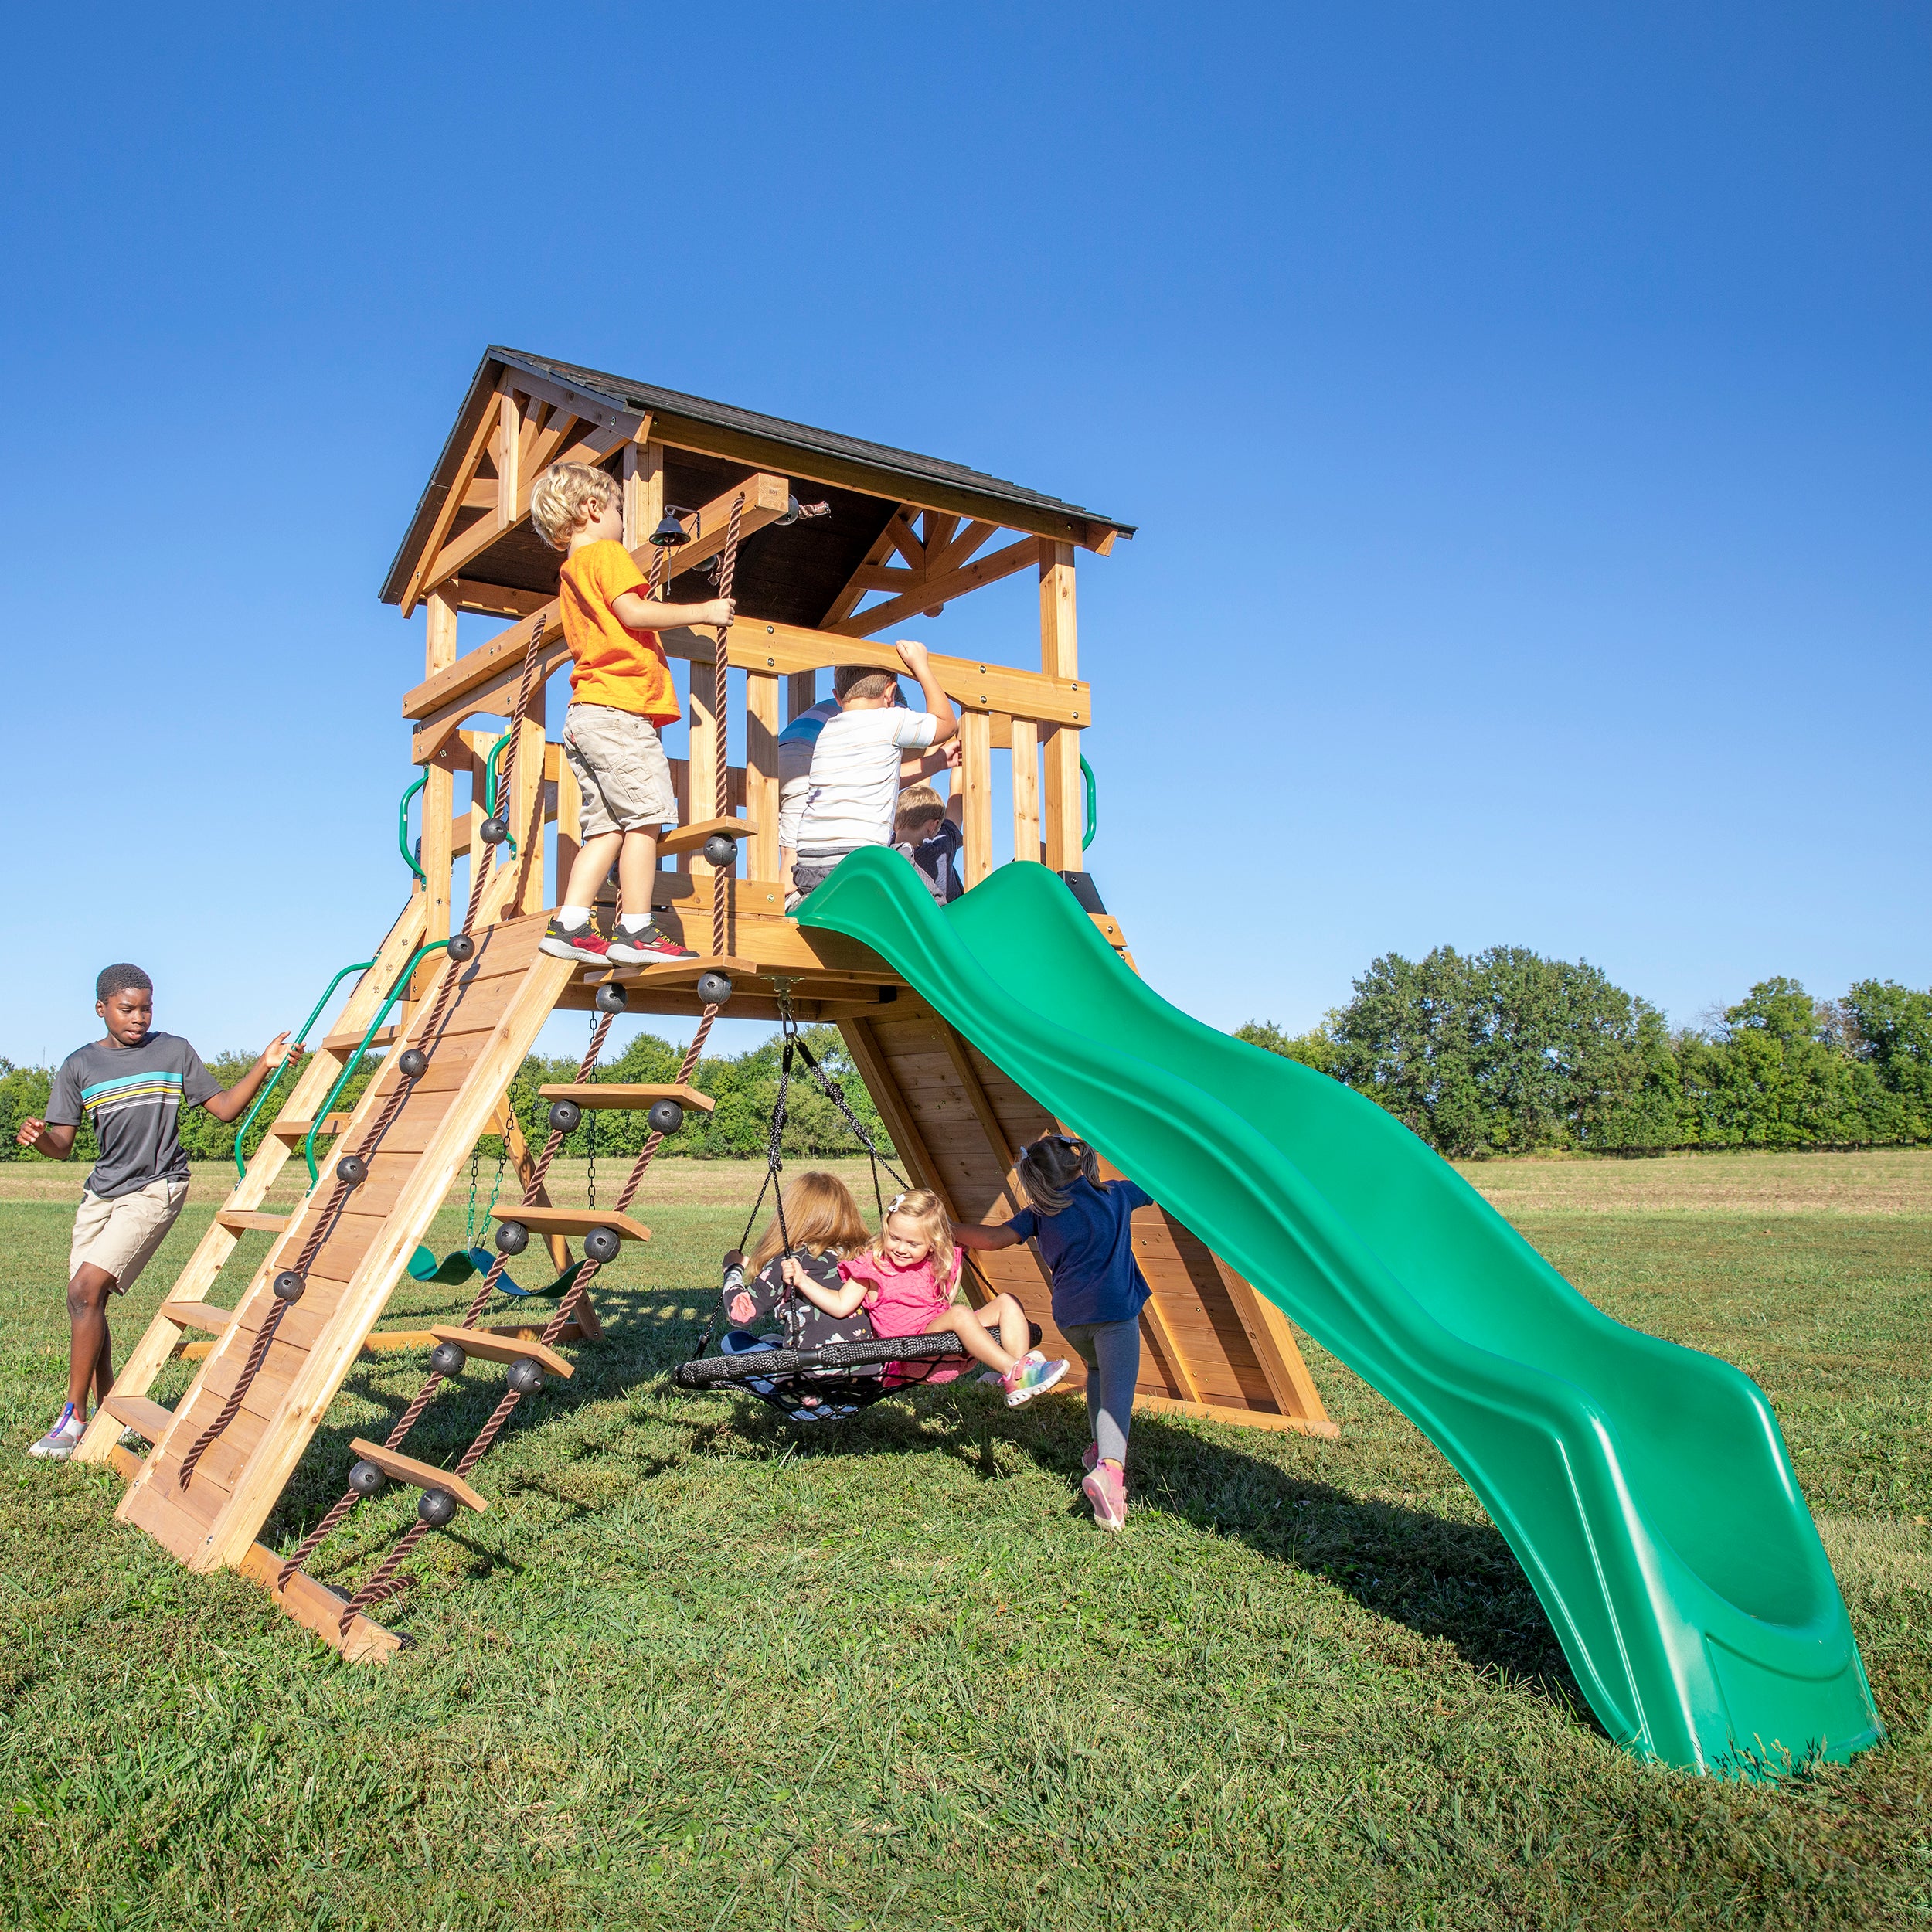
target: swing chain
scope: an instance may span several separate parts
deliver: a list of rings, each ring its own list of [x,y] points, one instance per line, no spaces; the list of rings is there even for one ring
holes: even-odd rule
[[[480,1137],[478,1144],[473,1147],[469,1168],[468,1189],[465,1219],[464,1247],[466,1251],[474,1245],[477,1225],[476,1206],[480,1170]]]

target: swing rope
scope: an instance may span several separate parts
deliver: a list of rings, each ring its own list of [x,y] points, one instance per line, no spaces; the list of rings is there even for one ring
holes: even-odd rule
[[[729,627],[719,626],[713,658],[713,732],[715,741],[713,808],[716,816],[730,818],[728,744]],[[731,864],[713,872],[712,914],[713,957],[722,960],[726,954],[730,910],[735,896],[736,848]],[[717,581],[719,598],[727,600],[732,597],[745,498],[742,492],[734,496]]]

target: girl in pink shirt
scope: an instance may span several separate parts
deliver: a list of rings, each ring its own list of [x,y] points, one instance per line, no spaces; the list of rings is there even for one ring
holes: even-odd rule
[[[954,1334],[968,1354],[998,1374],[1009,1406],[1019,1406],[1060,1380],[1070,1365],[1064,1359],[1049,1362],[1029,1345],[1029,1328],[1024,1308],[1011,1294],[1001,1294],[978,1311],[952,1303],[961,1270],[947,1216],[935,1194],[923,1189],[900,1194],[889,1206],[883,1228],[866,1250],[839,1260],[840,1287],[825,1289],[793,1260],[785,1264],[787,1281],[828,1315],[843,1318],[862,1304],[881,1338],[944,1332]]]

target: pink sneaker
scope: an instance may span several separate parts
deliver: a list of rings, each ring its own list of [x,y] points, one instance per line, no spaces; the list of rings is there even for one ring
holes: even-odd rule
[[[1109,1461],[1098,1464],[1083,1479],[1082,1491],[1092,1505],[1095,1522],[1102,1528],[1116,1532],[1124,1529],[1127,1517],[1126,1488],[1123,1471]]]

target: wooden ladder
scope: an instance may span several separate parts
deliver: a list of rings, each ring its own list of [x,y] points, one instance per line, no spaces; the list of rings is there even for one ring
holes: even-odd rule
[[[329,1168],[281,1234],[182,1400],[171,1413],[151,1406],[134,1425],[155,1444],[133,1475],[117,1512],[198,1572],[246,1564],[257,1535],[383,1309],[413,1248],[422,1239],[478,1137],[489,1128],[502,1095],[577,967],[537,951],[547,917],[540,914],[481,930],[475,958],[457,968],[458,988],[434,1043],[416,1038],[434,994],[427,988],[404,1039],[430,1053],[430,1063],[370,1159],[368,1179],[345,1197],[308,1271],[306,1293],[284,1315],[236,1417],[206,1452],[185,1488],[178,1481],[185,1456],[236,1388],[249,1352],[274,1304],[271,1279],[299,1254],[334,1189]],[[341,1144],[353,1146],[401,1076],[392,1053],[358,1102]],[[114,1398],[141,1393],[117,1382]],[[176,1338],[175,1319],[157,1320]]]
[[[192,1329],[219,1333],[228,1325],[233,1311],[209,1308],[206,1299],[246,1230],[257,1226],[283,1233],[284,1217],[263,1216],[260,1208],[298,1145],[283,1124],[311,1118],[328,1094],[398,975],[422,940],[427,901],[420,893],[413,895],[387,935],[373,963],[352,991],[331,1036],[310,1053],[281,1111],[277,1128],[267,1134],[182,1268],[165,1303],[124,1361],[114,1379],[113,1394],[122,1399],[145,1398],[156,1376]],[[97,1412],[74,1455],[75,1461],[109,1462],[124,1420],[104,1405]],[[253,1277],[253,1287],[262,1284],[284,1243],[279,1242]],[[346,1044],[330,1043],[347,1034]]]

